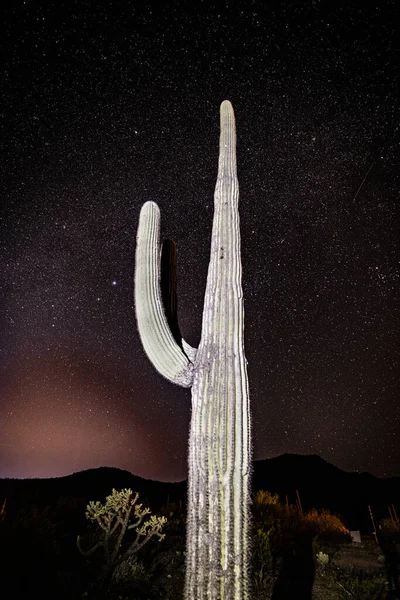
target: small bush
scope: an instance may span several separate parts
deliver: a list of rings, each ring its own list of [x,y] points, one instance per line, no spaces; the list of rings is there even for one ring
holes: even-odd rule
[[[380,525],[380,530],[386,533],[390,533],[395,535],[398,534],[400,535],[400,521],[394,521],[396,520],[390,518],[386,518],[381,521],[379,525]]]
[[[333,543],[344,543],[350,541],[350,532],[343,524],[339,517],[330,513],[330,511],[323,509],[320,511],[313,509],[305,515],[304,519],[306,527],[319,536],[320,539],[328,540]]]
[[[275,564],[275,562],[272,550],[270,536],[271,538],[271,531],[265,531],[262,529],[258,528],[253,530],[252,549],[252,565],[253,579],[256,584],[263,586],[266,580],[269,579],[272,574]]]
[[[316,560],[318,565],[322,567],[326,567],[328,565],[329,561],[329,556],[328,554],[321,551],[316,554]]]
[[[254,494],[253,501],[254,506],[260,506],[271,505],[275,506],[279,504],[279,494],[273,494],[267,491],[259,490]]]

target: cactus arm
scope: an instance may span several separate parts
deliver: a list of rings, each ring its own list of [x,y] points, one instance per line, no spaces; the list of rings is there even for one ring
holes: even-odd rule
[[[146,354],[158,372],[170,381],[183,387],[190,387],[193,379],[193,364],[174,338],[167,321],[162,302],[160,283],[160,263],[161,255],[159,238],[160,234],[160,213],[158,205],[150,201],[144,204],[141,210],[137,237],[135,279],[135,300],[136,314],[139,333]]]

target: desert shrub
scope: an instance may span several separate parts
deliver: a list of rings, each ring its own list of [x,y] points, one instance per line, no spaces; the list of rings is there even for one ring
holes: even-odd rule
[[[274,579],[276,572],[276,560],[271,543],[271,537],[272,529],[266,531],[261,528],[253,527],[252,536],[252,560],[251,564],[252,580],[253,589],[257,591],[264,591],[267,596],[271,592]]]
[[[306,527],[318,536],[320,540],[328,540],[332,543],[344,543],[350,541],[350,532],[343,524],[338,516],[330,513],[330,511],[323,509],[320,511],[313,509],[305,515],[304,520]]]
[[[167,519],[165,524],[163,530],[167,537],[173,536],[186,537],[186,506],[179,504],[174,503],[170,503],[166,506],[164,506],[160,509],[159,514]]]
[[[130,557],[124,562],[117,566],[114,571],[112,576],[112,580],[117,583],[120,583],[136,581],[144,582],[148,584],[151,578],[151,574],[147,571],[143,563],[138,561],[137,561],[135,557]]]
[[[253,495],[252,502],[252,509],[253,517],[258,521],[265,521],[272,522],[272,520],[283,512],[284,507],[280,503],[278,494],[272,494],[268,491],[260,490]]]
[[[152,574],[145,564],[141,561],[138,561],[135,556],[131,556],[125,561],[117,566],[114,570],[112,574],[111,584],[107,594],[107,599],[117,599],[126,598],[138,600],[142,598],[148,599],[150,595]]]
[[[268,491],[260,490],[253,496],[252,508],[253,522],[259,527],[268,530],[274,527],[274,537],[276,537],[276,533],[281,530],[299,530],[300,516],[296,508],[291,505],[287,506],[280,503],[278,494],[272,494]]]
[[[135,600],[148,599],[176,600],[183,597],[184,580],[185,576],[186,538],[186,508],[183,504],[169,503],[158,511],[159,516],[167,519],[163,526],[163,532],[165,538],[162,544],[148,544],[140,551],[140,563],[123,564],[121,570],[117,569],[118,582],[113,576],[112,586],[109,591],[118,599],[128,597]],[[96,542],[94,537],[92,543]]]
[[[331,567],[332,561],[337,554],[339,549],[339,544],[332,544],[331,540],[323,535],[317,534],[312,537],[312,546],[313,552],[315,559],[315,563],[317,568],[320,572],[324,572]],[[327,555],[327,559],[323,558]]]
[[[157,598],[162,598],[165,600],[172,600],[183,597],[183,592],[185,573],[186,541],[186,506],[183,504],[170,503],[160,509],[160,515],[164,516],[168,519],[163,530],[166,535],[166,538],[164,543],[157,553],[153,553],[151,559],[151,566],[153,574],[153,587],[157,594]]]
[[[279,502],[279,496],[263,490],[259,490],[253,497],[252,510],[253,516],[254,540],[255,548],[262,540],[257,533],[260,529],[265,535],[268,531],[268,538],[271,553],[275,561],[285,552],[285,548],[298,536],[303,534],[306,530],[304,521],[297,508],[291,505],[285,505]]]
[[[325,568],[329,563],[329,556],[328,554],[323,552],[324,551],[319,551],[316,555],[316,559],[317,565],[318,565],[323,568]]]
[[[394,521],[396,520],[389,518],[387,518],[380,521],[379,525],[380,530],[386,533],[390,533],[396,535],[400,535],[400,521]]]
[[[175,600],[178,598],[183,598],[183,593],[185,577],[185,569],[186,551],[182,550],[174,550],[171,548],[168,550],[160,552],[153,563],[154,576],[152,589],[156,597],[165,600]]]
[[[279,495],[271,493],[268,491],[263,490],[259,490],[254,494],[253,499],[253,504],[257,506],[269,506],[267,505],[277,506],[279,503]]]

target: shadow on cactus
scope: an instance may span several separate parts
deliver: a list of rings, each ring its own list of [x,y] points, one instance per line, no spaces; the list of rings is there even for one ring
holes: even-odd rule
[[[204,301],[201,338],[198,349],[192,348],[181,336],[176,316],[176,264],[174,243],[163,253],[168,268],[161,269],[160,226],[160,210],[154,202],[147,202],[141,209],[137,238],[135,281],[135,306],[139,333],[145,352],[159,373],[175,384],[192,388],[192,405],[189,450],[186,580],[185,600],[201,600],[209,598],[244,600],[248,598],[249,490],[251,462],[250,414],[246,360],[244,350],[244,317],[238,205],[239,191],[236,170],[236,134],[233,108],[229,101],[224,101],[220,108],[220,138],[218,176],[215,191],[210,260]],[[160,278],[167,271],[168,285]]]

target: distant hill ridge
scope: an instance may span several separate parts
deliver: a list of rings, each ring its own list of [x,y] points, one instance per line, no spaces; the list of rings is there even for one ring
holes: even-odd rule
[[[253,462],[252,491],[262,489],[279,494],[282,502],[296,503],[296,490],[298,490],[304,510],[312,508],[327,508],[342,515],[350,528],[371,528],[368,506],[371,506],[375,517],[379,519],[388,516],[388,506],[394,504],[400,515],[400,477],[379,478],[367,473],[345,472],[317,455],[306,455],[284,454],[273,458]],[[129,488],[140,493],[140,502],[147,503],[155,511],[168,503],[186,501],[187,481],[172,483],[144,479],[124,470],[112,467],[100,467],[79,472],[62,477],[46,479],[0,479],[0,503],[5,497],[9,506],[23,507],[29,504],[39,506],[52,505],[62,498],[74,498],[82,509],[89,500],[103,500],[113,489]]]

